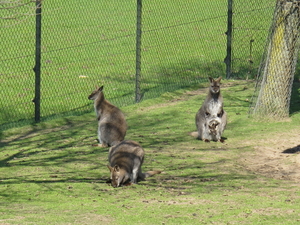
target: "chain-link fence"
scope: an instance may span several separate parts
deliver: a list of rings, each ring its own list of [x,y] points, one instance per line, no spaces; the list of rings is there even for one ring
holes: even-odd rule
[[[291,94],[294,77],[300,44],[300,2],[295,0],[291,1],[281,0],[277,2],[274,12],[273,20],[269,32],[267,44],[265,48],[261,65],[259,69],[256,90],[253,99],[252,105],[250,109],[251,113],[257,116],[267,116],[273,118],[281,118],[288,117],[289,113]]]
[[[258,68],[260,64],[261,59],[269,29],[272,20],[272,16],[276,2],[275,0],[264,0],[260,1],[254,0],[249,0],[247,1],[233,1],[233,31],[232,52],[231,77],[243,79],[247,79],[248,78],[252,79],[256,77]]]
[[[41,83],[40,110],[42,120],[59,115],[72,115],[81,114],[93,110],[92,103],[87,98],[88,94],[94,89],[95,85],[104,85],[104,91],[107,99],[119,106],[135,103],[136,73],[136,44],[137,2],[133,0],[127,1],[85,1],[71,0],[67,2],[58,0],[42,1],[41,26]],[[164,92],[171,91],[207,81],[207,76],[225,76],[225,65],[223,61],[226,55],[227,1],[202,1],[194,0],[184,1],[158,0],[156,1],[143,1],[141,17],[142,32],[141,40],[140,89],[141,99],[153,98]],[[35,51],[36,19],[33,10],[35,2],[23,0],[29,4],[16,8],[13,14],[2,5],[0,10],[7,13],[0,20],[1,31],[0,82],[2,97],[0,101],[1,108],[0,115],[1,128],[4,129],[15,125],[34,121],[35,104],[31,101],[35,98],[35,77],[33,69],[35,65]],[[251,7],[258,4],[262,7],[238,11],[239,7],[235,4],[233,19],[233,73],[240,77],[246,77],[240,74],[248,72],[248,67],[238,63],[238,59],[245,58],[239,61],[248,63],[249,41],[253,39],[251,32],[262,32],[261,42],[265,41],[264,35],[268,27],[254,26],[262,20],[271,20],[272,5],[270,0],[253,0]],[[251,51],[252,61],[260,61],[260,48],[253,47]],[[240,17],[249,14],[249,23],[256,29],[251,29],[244,24],[245,20]],[[237,56],[237,52],[243,52],[243,56]],[[254,38],[254,43],[258,43],[258,38]],[[241,42],[242,46],[237,45]]]

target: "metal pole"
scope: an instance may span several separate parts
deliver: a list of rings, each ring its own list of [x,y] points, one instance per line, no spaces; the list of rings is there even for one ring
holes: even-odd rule
[[[41,73],[41,20],[42,4],[42,0],[36,0],[36,38],[35,57],[35,65],[33,69],[35,73],[35,96],[33,101],[35,105],[35,122],[39,122],[40,120],[40,93]]]
[[[228,11],[227,16],[228,14],[227,21],[227,33],[226,31],[227,39],[227,54],[225,59],[224,60],[224,61],[226,65],[226,78],[229,79],[231,75],[231,71],[232,57],[231,53],[232,39],[232,12],[233,0],[228,0]]]
[[[136,34],[136,82],[135,99],[136,103],[140,102],[141,100],[141,90],[140,86],[141,74],[141,46],[142,28],[142,0],[137,0],[137,15]]]

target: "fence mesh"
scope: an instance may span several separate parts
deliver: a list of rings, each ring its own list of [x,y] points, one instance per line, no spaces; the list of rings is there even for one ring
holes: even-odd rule
[[[68,0],[70,1],[51,0],[42,2],[42,35],[41,86],[41,119],[46,119],[67,114],[74,115],[85,113],[93,110],[92,102],[87,99],[88,94],[94,89],[95,85],[104,85],[104,91],[107,99],[119,107],[130,104],[135,103],[136,49],[136,0],[122,1],[116,0],[106,1],[102,0],[96,1]],[[141,89],[142,99],[152,98],[158,96],[162,93],[197,84],[201,82],[207,82],[207,76],[225,76],[225,65],[223,61],[226,55],[227,1],[202,1],[194,0],[184,1],[158,0],[156,1],[143,1],[142,11],[141,70]],[[2,97],[0,101],[0,123],[2,129],[34,121],[34,105],[32,101],[35,91],[35,81],[33,69],[35,62],[35,18],[34,14],[35,2],[26,0],[14,1],[27,4],[7,10],[2,4],[0,10],[1,14],[0,25],[1,29],[0,82]],[[236,59],[248,57],[248,44],[239,47],[238,43],[248,43],[253,36],[252,32],[265,32],[266,27],[261,25],[251,29],[245,25],[237,25],[245,20],[241,17],[249,13],[249,24],[255,23],[272,18],[268,14],[270,0],[252,1],[262,7],[246,10],[235,3],[234,36],[233,48],[234,58],[233,71],[241,77],[244,71]],[[260,49],[253,47],[253,62],[260,58]],[[243,52],[243,56],[238,56],[236,52]],[[264,20],[259,16],[264,13]],[[244,36],[250,37],[245,41]],[[258,42],[256,37],[254,43]]]
[[[300,5],[299,1],[277,1],[272,23],[269,32],[269,36],[258,75],[257,83],[252,105],[250,109],[251,113],[257,116],[267,116],[273,118],[283,118],[289,116],[289,112],[292,86],[294,79],[294,75],[298,56],[300,40],[299,38],[300,30]]]
[[[256,77],[257,73],[260,63],[265,44],[269,29],[275,5],[275,0],[264,0],[260,1],[254,0],[249,0],[247,1],[233,1],[233,21],[232,62],[231,69],[232,67],[232,72],[231,77],[236,78],[245,79],[249,78],[252,79]]]
[[[16,123],[21,120],[32,120],[34,113],[34,106],[31,101],[33,97],[34,89],[34,78],[32,69],[34,65],[35,37],[35,23],[34,19],[35,11],[35,4],[28,1],[23,1],[28,4],[14,3],[1,4],[0,13],[1,13],[0,20],[1,37],[0,52],[0,84],[1,92],[0,107],[1,105],[0,118],[1,124],[0,128],[5,128],[7,124],[16,125]]]

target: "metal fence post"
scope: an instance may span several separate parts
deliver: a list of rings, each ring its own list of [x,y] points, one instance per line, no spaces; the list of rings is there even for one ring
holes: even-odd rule
[[[232,10],[233,0],[228,0],[228,4],[227,21],[227,29],[226,33],[227,37],[227,53],[226,57],[224,61],[226,65],[226,78],[229,79],[231,75],[231,69],[232,57],[231,53],[232,39]]]
[[[141,98],[141,90],[140,86],[141,72],[141,46],[142,28],[142,0],[137,0],[137,14],[136,33],[136,82],[135,99],[136,103],[140,102]]]
[[[40,93],[41,73],[41,25],[41,20],[42,4],[42,0],[36,0],[36,35],[35,54],[35,65],[33,69],[35,73],[35,96],[33,101],[35,105],[35,122],[39,122],[40,120]]]

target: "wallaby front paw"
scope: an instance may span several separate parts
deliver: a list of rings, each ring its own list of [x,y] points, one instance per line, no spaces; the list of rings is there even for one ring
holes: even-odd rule
[[[133,185],[133,183],[129,182],[128,182],[123,185],[125,186],[129,186]]]
[[[109,146],[107,144],[103,144],[97,143],[99,144],[94,144],[91,146],[98,147],[106,148]]]
[[[101,146],[100,147],[106,148],[110,146],[107,145],[109,144],[103,143],[99,145]]]
[[[204,139],[204,142],[210,142],[210,140],[206,139]]]

